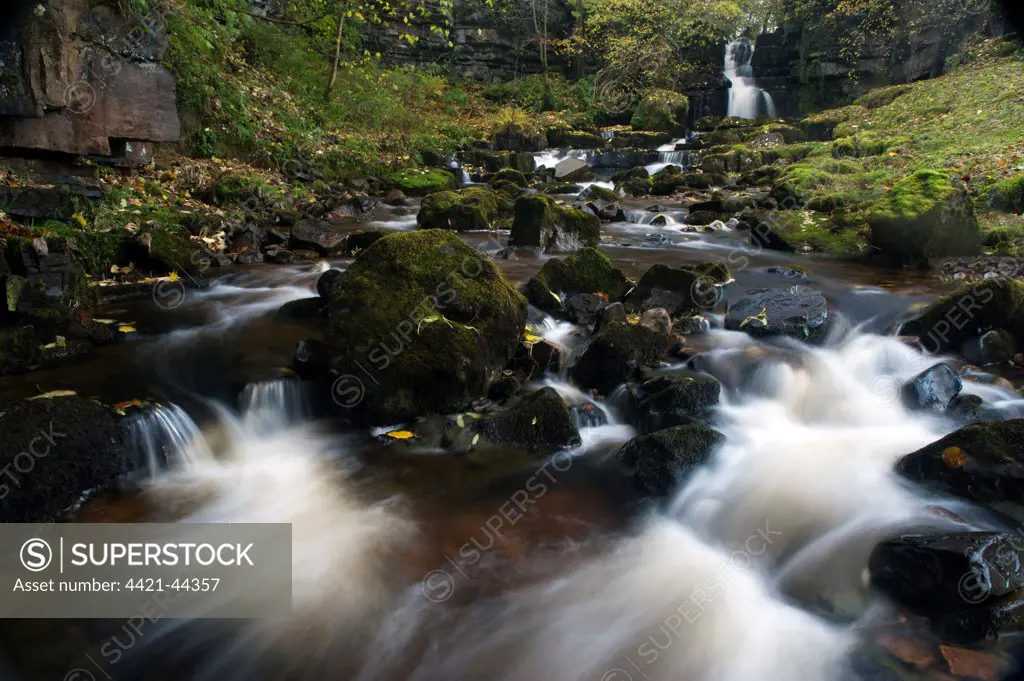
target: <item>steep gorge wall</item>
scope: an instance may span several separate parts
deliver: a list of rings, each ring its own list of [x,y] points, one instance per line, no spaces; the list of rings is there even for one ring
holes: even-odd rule
[[[861,47],[852,51],[844,49],[844,38],[857,30],[852,25],[827,27],[821,23],[811,24],[793,21],[771,33],[758,35],[751,65],[759,85],[771,93],[780,114],[793,116],[842,104],[875,87],[911,82],[940,75],[947,69],[947,59],[957,54],[966,39],[980,34],[999,35],[1005,31],[1004,22],[993,6],[985,5],[984,10],[955,19],[933,9],[913,5],[903,11],[895,31],[888,35],[869,35]]]
[[[164,20],[158,8],[141,17],[125,18],[109,7],[91,6],[89,0],[41,0],[20,20],[0,33],[0,147],[14,153],[53,152],[109,158],[127,164],[148,163],[154,143],[178,141],[181,128],[175,101],[175,79],[160,63],[168,44]]]

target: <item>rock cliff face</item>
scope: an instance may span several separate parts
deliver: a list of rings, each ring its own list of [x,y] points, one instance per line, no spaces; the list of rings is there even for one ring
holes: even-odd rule
[[[158,63],[168,46],[165,24],[159,8],[144,16],[127,18],[105,6],[90,7],[90,0],[41,0],[15,25],[0,30],[0,147],[20,152],[56,152],[109,158],[125,164],[144,164],[150,160],[153,142],[176,142],[180,136],[180,124],[176,108],[174,76]]]
[[[450,69],[460,76],[487,82],[505,80],[524,74],[541,72],[542,64],[532,26],[532,19],[526,12],[529,6],[523,3],[523,16],[501,15],[481,0],[455,0],[454,4],[445,9],[438,0],[424,0],[425,16],[412,20],[410,25],[390,24],[374,30],[367,38],[368,49],[379,53],[387,62],[421,66],[434,63]],[[572,29],[572,13],[565,0],[540,0],[548,5],[548,37],[552,40],[568,36]],[[549,54],[549,65],[556,69],[566,65],[553,54]],[[402,38],[403,33],[416,36],[417,40],[412,44]],[[430,27],[439,27],[447,37]]]
[[[955,21],[934,9],[908,3],[895,34],[887,37],[871,35],[855,57],[845,54],[840,36],[852,32],[852,28],[843,26],[827,28],[822,22],[807,26],[792,22],[770,33],[757,36],[751,65],[759,86],[770,92],[781,115],[798,115],[848,101],[875,87],[911,82],[940,75],[945,71],[947,59],[956,54],[967,37],[983,33],[999,35],[1004,31],[1000,20],[991,10],[967,15],[964,21]]]

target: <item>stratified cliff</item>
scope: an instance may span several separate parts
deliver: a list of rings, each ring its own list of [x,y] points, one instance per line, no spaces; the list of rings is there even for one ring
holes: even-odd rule
[[[90,7],[89,0],[41,0],[19,21],[0,33],[0,147],[16,153],[51,152],[106,157],[130,164],[149,162],[154,142],[176,142],[180,136],[180,124],[176,107],[174,76],[159,63],[167,47],[166,24],[159,8],[143,16],[126,18],[110,7]]]

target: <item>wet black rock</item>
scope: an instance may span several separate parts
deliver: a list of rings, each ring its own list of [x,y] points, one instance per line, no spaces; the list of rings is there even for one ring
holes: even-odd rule
[[[725,327],[730,330],[744,331],[755,337],[789,336],[805,342],[818,343],[825,339],[832,320],[827,301],[819,291],[802,286],[787,288],[748,289],[742,297],[730,304],[725,320]]]
[[[964,425],[981,422],[999,420],[1000,416],[998,411],[986,404],[984,400],[978,395],[966,394],[961,393],[951,401],[947,408],[946,413],[960,423]]]
[[[932,303],[913,319],[903,325],[900,333],[920,337],[922,346],[929,352],[963,352],[966,344],[973,342],[987,331],[1001,329],[1005,330],[1019,343],[1024,344],[1024,283],[1008,278],[996,277],[971,284],[954,293],[943,297]]]
[[[710,224],[715,221],[720,219],[720,215],[719,213],[706,210],[692,210],[686,217],[685,220],[686,224],[701,226],[705,226]]]
[[[565,307],[570,321],[585,326],[589,326],[595,323],[603,306],[607,304],[605,300],[601,296],[591,293],[580,293],[568,297],[565,301]]]
[[[10,405],[0,415],[0,470],[5,472],[0,484],[0,522],[47,522],[55,519],[78,502],[86,491],[103,489],[132,467],[125,444],[126,435],[113,409],[94,401],[75,396],[23,400]]]
[[[542,453],[549,453],[562,449],[577,446],[581,443],[580,435],[568,407],[556,391],[551,388],[544,388],[524,397],[515,404],[477,422],[476,432],[481,435],[474,448],[514,449]]]
[[[616,322],[625,323],[628,317],[625,307],[621,302],[614,302],[607,305],[602,308],[594,331],[599,331]]]
[[[792,265],[778,265],[767,268],[768,273],[780,275],[787,278],[800,281],[804,281],[808,279],[808,272],[803,267]]]
[[[284,265],[293,264],[297,258],[293,252],[281,247],[272,246],[265,249],[264,254],[264,258],[267,262],[275,264]]]
[[[897,462],[895,469],[902,476],[937,492],[949,494],[982,504],[995,504],[1002,510],[1020,519],[1024,518],[1024,450],[1020,447],[1024,439],[1024,418],[968,425],[921,449],[905,456]]]
[[[618,459],[641,490],[650,495],[664,496],[677,489],[694,470],[708,461],[715,448],[725,440],[721,433],[702,425],[684,425],[661,430],[634,438],[625,444],[616,455]]]
[[[349,255],[357,255],[368,248],[379,239],[392,232],[382,229],[368,229],[350,233],[346,239],[344,249],[344,254]]]
[[[625,301],[627,308],[634,311],[643,311],[657,307],[665,308],[671,316],[675,317],[713,306],[718,300],[719,292],[717,286],[731,280],[731,274],[724,263],[709,261],[690,266],[674,267],[658,264],[651,267],[643,276]]]
[[[341,279],[343,274],[343,270],[333,269],[328,269],[318,278],[316,288],[319,295],[324,298],[328,298],[332,285]]]
[[[904,403],[909,409],[944,410],[960,392],[963,387],[962,379],[948,365],[941,363],[933,366],[914,377],[901,388],[901,396]]]
[[[667,336],[638,325],[614,323],[594,335],[571,370],[572,378],[582,389],[593,389],[604,395],[609,395],[619,386],[633,378],[641,368],[657,366],[667,349]]]
[[[707,421],[720,400],[721,386],[716,379],[708,375],[689,371],[678,371],[670,374],[660,375],[641,383],[629,384],[629,395],[633,416],[631,420],[644,434],[670,427],[693,424]]]
[[[277,314],[278,318],[287,321],[302,321],[327,317],[327,303],[326,299],[319,296],[315,296],[287,302],[278,309]]]
[[[324,220],[306,219],[297,222],[291,229],[290,242],[290,249],[312,249],[322,256],[336,255],[342,252],[347,236],[346,232],[341,225],[328,222]]]
[[[933,615],[972,609],[990,599],[994,600],[1024,587],[1019,538],[1012,535],[992,532],[961,532],[950,534],[911,534],[883,541],[874,548],[869,559],[871,586],[916,614]]]
[[[311,338],[304,338],[297,343],[293,356],[293,368],[297,376],[304,380],[312,380],[322,377],[327,373],[329,366],[329,353],[326,347],[321,341]]]

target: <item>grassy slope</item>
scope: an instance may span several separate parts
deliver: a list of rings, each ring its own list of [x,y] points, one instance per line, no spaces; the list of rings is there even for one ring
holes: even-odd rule
[[[1024,55],[1011,44],[996,41],[977,43],[963,58],[965,62],[943,77],[870,92],[851,106],[825,111],[806,119],[805,123],[836,121],[835,142],[813,144],[809,157],[786,172],[790,175],[812,176],[816,170],[826,174],[823,185],[812,192],[821,197],[838,198],[855,212],[915,170],[930,169],[944,171],[965,181],[975,195],[983,230],[1008,230],[1014,241],[1024,241],[1024,220],[1019,215],[1024,205],[1004,206],[1002,210],[989,210],[988,189],[994,185],[1012,183],[1024,173]],[[999,239],[989,239],[990,247]],[[1015,252],[1024,242],[1011,248]]]

